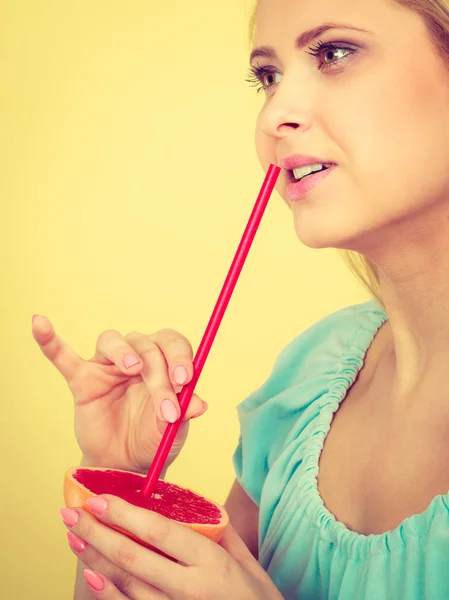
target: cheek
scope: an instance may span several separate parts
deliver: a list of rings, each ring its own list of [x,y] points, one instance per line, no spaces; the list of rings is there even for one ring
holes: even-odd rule
[[[447,162],[444,158],[449,130],[449,121],[445,107],[449,104],[449,100],[443,86],[430,73],[424,75],[419,66],[397,71],[372,94],[370,102],[366,102],[358,112],[357,129],[352,129],[359,143],[354,158],[372,187],[380,191],[387,201],[393,197],[397,208],[404,204],[410,207],[434,200],[447,182]]]
[[[427,75],[423,76],[419,67],[398,68],[396,64],[394,69],[382,70],[371,77],[354,81],[349,90],[338,90],[332,103],[328,103],[319,114],[323,115],[322,128],[330,139],[336,140],[347,168],[360,186],[371,185],[380,178],[412,180],[417,167],[432,160],[435,150],[442,150],[449,131],[449,120],[443,107],[449,104],[449,98],[441,93],[441,83],[435,82]]]
[[[255,134],[255,146],[259,161],[263,169],[266,170],[271,162],[276,162],[276,146],[273,140],[264,133],[261,126],[261,115],[260,113],[256,121]]]

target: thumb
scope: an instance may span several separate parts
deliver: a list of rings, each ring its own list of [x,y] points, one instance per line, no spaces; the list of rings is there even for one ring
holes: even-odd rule
[[[247,565],[255,562],[258,565],[257,561],[249,550],[245,543],[231,524],[228,524],[219,543],[239,564],[243,565],[243,564]]]
[[[267,573],[251,553],[242,539],[230,523],[225,530],[222,538],[219,543],[246,572],[246,573],[252,577],[260,593],[256,597],[273,600],[285,600]]]

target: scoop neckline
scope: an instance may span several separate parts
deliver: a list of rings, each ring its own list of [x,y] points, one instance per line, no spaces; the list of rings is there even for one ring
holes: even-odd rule
[[[307,487],[309,492],[309,500],[305,506],[310,520],[318,530],[319,537],[332,545],[337,544],[344,555],[360,558],[376,554],[391,552],[405,548],[408,539],[421,537],[428,533],[432,518],[438,514],[449,514],[449,492],[435,496],[430,502],[424,511],[406,517],[397,527],[379,534],[365,534],[350,530],[343,522],[337,520],[324,504],[318,485],[319,465],[325,441],[330,430],[335,415],[363,366],[366,355],[380,329],[388,320],[388,316],[383,310],[371,305],[368,310],[358,314],[355,333],[342,352],[336,373],[322,403],[316,426],[310,436],[308,442],[309,446],[305,453]]]

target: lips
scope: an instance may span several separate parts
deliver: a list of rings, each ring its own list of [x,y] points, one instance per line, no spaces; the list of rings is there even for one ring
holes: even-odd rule
[[[284,157],[278,162],[284,171],[287,179],[287,184],[286,193],[289,201],[296,201],[305,198],[320,182],[324,181],[337,166],[336,162],[326,158],[308,155],[296,154]],[[331,165],[331,166],[319,172],[313,173],[304,177],[300,180],[296,179],[292,170],[316,164]]]
[[[280,165],[284,170],[292,172],[294,169],[316,164],[330,164],[334,165],[337,164],[333,161],[328,159],[304,155],[297,154],[295,155],[291,155],[280,160]]]
[[[291,202],[295,202],[306,198],[312,191],[316,187],[327,179],[336,168],[336,165],[333,166],[325,170],[320,171],[307,176],[300,180],[293,179],[287,186],[286,191],[287,199]]]

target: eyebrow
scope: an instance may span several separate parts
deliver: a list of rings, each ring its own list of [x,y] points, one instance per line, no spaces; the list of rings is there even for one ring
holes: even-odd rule
[[[296,48],[301,49],[310,44],[313,40],[331,29],[343,29],[373,34],[373,32],[342,23],[326,23],[314,28],[303,32],[297,39],[295,44]],[[261,57],[271,59],[276,59],[276,52],[272,46],[262,46],[254,49],[251,53],[249,61],[250,63],[257,57]]]

